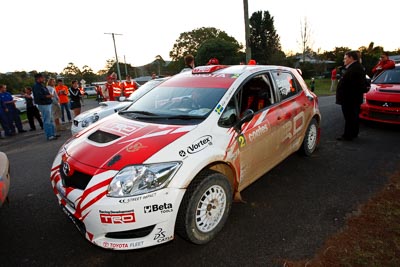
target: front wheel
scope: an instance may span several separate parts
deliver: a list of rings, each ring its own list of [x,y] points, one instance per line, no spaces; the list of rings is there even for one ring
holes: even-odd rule
[[[317,122],[315,118],[313,118],[307,128],[303,142],[300,151],[301,149],[302,154],[309,156],[314,152],[317,146],[318,136],[318,127]]]
[[[212,240],[223,227],[228,217],[231,208],[232,200],[232,189],[230,184],[226,177],[221,173],[210,171],[203,171],[190,184],[185,194],[179,209],[176,226],[176,230],[179,235],[185,239],[197,244],[204,244]]]

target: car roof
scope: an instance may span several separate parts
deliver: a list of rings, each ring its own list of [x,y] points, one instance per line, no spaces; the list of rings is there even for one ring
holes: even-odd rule
[[[285,70],[293,70],[288,67],[268,65],[236,65],[232,66],[216,65],[206,66],[200,66],[195,68],[191,71],[184,72],[176,75],[171,78],[160,85],[162,87],[189,87],[218,88],[223,88],[228,89],[239,76],[245,73],[254,73],[258,71],[267,70],[274,70],[278,69]]]

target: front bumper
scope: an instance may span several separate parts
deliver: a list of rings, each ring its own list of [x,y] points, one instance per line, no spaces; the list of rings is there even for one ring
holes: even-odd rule
[[[85,129],[85,128],[82,127],[82,121],[73,120],[73,122],[71,126],[71,131],[72,135],[74,135]]]
[[[86,239],[98,246],[108,249],[128,250],[153,246],[173,240],[175,222],[179,207],[181,201],[185,191],[184,189],[166,188],[150,193],[132,197],[115,198],[107,197],[107,189],[110,182],[117,172],[115,171],[107,171],[94,175],[84,190],[64,186],[60,172],[60,166],[53,165],[51,176],[51,181],[53,190],[57,197],[62,209],[73,222]],[[57,158],[55,162],[61,162]]]
[[[379,122],[385,123],[396,124],[400,124],[400,107],[396,107],[392,108],[390,107],[382,107],[370,105],[366,103],[365,103],[361,105],[360,116],[359,114],[360,119]]]

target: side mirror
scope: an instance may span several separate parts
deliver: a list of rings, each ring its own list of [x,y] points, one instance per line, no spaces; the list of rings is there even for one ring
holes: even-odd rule
[[[254,116],[254,111],[250,109],[248,109],[244,111],[241,118],[237,123],[235,126],[235,130],[239,133],[241,132],[241,128],[243,124],[252,120]]]
[[[126,100],[126,97],[124,96],[120,96],[119,99],[120,102],[122,102]]]

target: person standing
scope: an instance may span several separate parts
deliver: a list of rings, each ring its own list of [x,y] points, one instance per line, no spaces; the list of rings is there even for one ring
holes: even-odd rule
[[[103,94],[105,101],[110,101],[111,99],[114,100],[113,89],[113,78],[110,74],[110,76],[107,76],[107,80],[104,86],[103,91],[104,89]]]
[[[330,92],[334,92],[336,90],[337,84],[337,71],[336,66],[331,72],[331,83]]]
[[[77,80],[73,80],[69,89],[70,101],[71,111],[72,109],[74,113],[74,117],[75,117],[81,113],[81,103],[80,101],[81,97],[81,93],[79,87],[78,81]]]
[[[57,92],[55,88],[55,85],[56,83],[54,78],[50,78],[47,83],[47,88],[52,95],[53,95],[52,102],[52,114],[54,121],[56,129],[56,131],[62,131],[60,122],[61,114],[61,109]]]
[[[18,129],[18,133],[23,133],[27,131],[23,129],[22,123],[20,117],[20,111],[16,108],[15,104],[16,100],[14,100],[13,96],[8,92],[7,91],[7,86],[3,84],[4,85],[0,85],[0,98],[5,108],[4,110],[6,114],[8,126],[11,130],[11,134],[14,135],[16,132],[16,128]]]
[[[84,101],[85,91],[82,85],[78,83],[78,87],[80,91],[80,96],[81,106],[84,106]]]
[[[65,85],[63,83],[62,79],[58,79],[57,82],[57,86],[55,87],[58,96],[61,109],[61,120],[64,125],[65,121],[64,110],[66,114],[69,122],[70,124],[72,119],[69,106],[68,89],[69,88]]]
[[[107,76],[107,81],[105,85],[103,95],[106,99],[106,101],[115,101],[117,96],[118,98],[120,95],[121,90],[118,82],[115,82],[116,78],[117,78],[115,73],[110,74],[112,75]]]
[[[96,99],[98,103],[102,102],[103,100],[104,99],[101,85],[97,85],[95,86],[96,88]]]
[[[11,136],[13,135],[9,126],[8,120],[5,109],[6,109],[5,105],[0,97],[0,124],[2,127],[4,131],[4,134],[7,138],[7,136]],[[1,138],[1,133],[0,136]]]
[[[313,78],[311,78],[310,84],[310,88],[313,93],[315,90],[315,79]],[[292,89],[292,86],[291,87]]]
[[[41,128],[42,130],[43,128],[43,122],[39,111],[37,107],[34,103],[32,93],[32,88],[30,87],[26,87],[25,90],[25,94],[22,96],[25,98],[26,104],[27,116],[30,127],[30,131],[35,131],[36,127],[34,121],[34,117],[38,121]]]
[[[138,88],[135,82],[136,81],[131,80],[131,76],[130,75],[126,75],[126,81],[122,83],[121,84],[121,89],[123,93],[123,96],[128,97]]]
[[[357,51],[349,51],[345,53],[344,58],[345,71],[337,86],[336,97],[336,104],[341,105],[342,112],[345,120],[344,133],[336,140],[343,141],[352,141],[353,139],[358,137],[359,131],[359,118],[360,106],[363,100],[363,94],[368,90],[365,81],[365,71],[359,60],[359,55]]]
[[[44,86],[45,77],[41,73],[37,73],[34,77],[35,77],[35,83],[33,87],[33,95],[35,104],[37,104],[38,108],[42,115],[45,134],[48,141],[56,140],[58,136],[55,132],[55,128],[52,115],[52,102],[53,94],[52,96],[46,86]]]
[[[391,69],[395,68],[395,62],[392,60],[390,60],[387,52],[383,52],[381,55],[380,60],[376,66],[372,69],[372,73],[375,75],[372,77],[375,77],[380,74],[383,70]]]
[[[189,54],[184,57],[185,66],[181,71],[181,72],[192,71],[193,67],[194,69],[195,64],[194,60],[194,56],[190,54]]]
[[[119,98],[122,96],[124,96],[122,87],[120,83],[115,81],[115,78],[112,85],[113,95],[112,93],[114,100],[115,101],[119,101]]]

